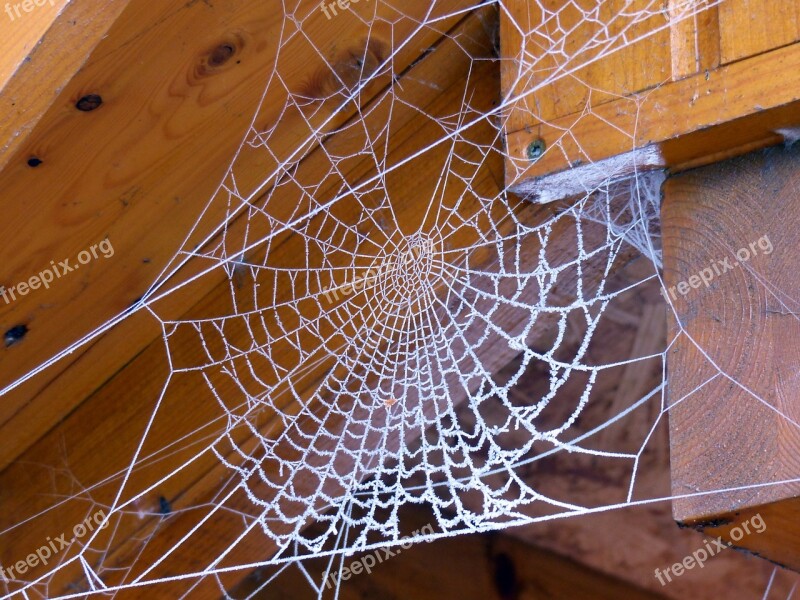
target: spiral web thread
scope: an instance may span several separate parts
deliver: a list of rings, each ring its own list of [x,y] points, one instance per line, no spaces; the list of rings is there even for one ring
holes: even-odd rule
[[[8,597],[84,597],[186,581],[188,598],[209,582],[225,595],[233,577],[255,568],[300,568],[306,575],[311,597],[329,593],[322,582],[303,567],[305,559],[327,557],[326,575],[342,567],[344,554],[403,543],[403,507],[420,505],[430,511],[432,526],[417,533],[413,541],[502,528],[664,499],[636,496],[639,461],[666,412],[662,383],[579,436],[573,429],[592,400],[594,386],[605,373],[640,362],[665,360],[665,351],[598,363],[598,335],[610,306],[648,286],[659,286],[659,174],[640,174],[623,181],[607,180],[577,200],[544,206],[513,196],[496,183],[502,179],[504,118],[520,97],[489,103],[475,89],[494,84],[486,75],[500,60],[475,51],[475,40],[461,30],[445,28],[455,14],[432,8],[413,28],[439,30],[469,65],[461,82],[462,107],[455,113],[409,103],[421,87],[437,93],[439,81],[410,69],[404,78],[395,62],[400,48],[386,54],[367,43],[354,80],[337,64],[325,63],[341,87],[320,97],[288,87],[278,66],[268,77],[261,106],[220,187],[200,215],[185,244],[138,305],[161,323],[171,372],[127,468],[104,482],[78,483],[63,501],[80,498],[105,509],[111,525],[74,544],[42,579],[7,584]],[[518,80],[534,80],[530,94],[563,79],[587,87],[587,98],[602,92],[579,79],[582,66],[636,43],[644,22],[650,36],[711,6],[708,2],[673,3],[668,16],[660,2],[628,2],[627,9],[608,16],[593,3],[532,1],[544,24],[525,35],[536,40],[542,52],[515,62]],[[212,502],[190,508],[201,517],[177,542],[169,542],[157,562],[143,564],[135,552],[126,564],[111,558],[123,520],[141,516],[140,500],[208,456],[225,465],[228,475]],[[623,464],[627,492],[602,504],[586,505],[581,497],[538,490],[524,473],[538,462],[558,453]],[[218,409],[217,419],[159,449],[149,446],[151,431],[166,408],[176,379],[197,377]],[[229,282],[229,311],[178,320],[161,313],[163,302],[200,279],[217,276]],[[215,519],[231,521],[224,549],[195,571],[176,574],[162,569]],[[637,449],[605,448],[593,440],[644,406],[654,406],[653,419]],[[259,116],[274,97],[287,97],[279,122],[300,114],[310,133],[285,152],[279,126],[261,129]],[[331,137],[320,105],[361,106],[362,94],[375,80],[391,82]],[[305,26],[320,18],[318,7],[304,12],[288,0],[281,3],[287,28],[277,55],[298,35],[314,46]],[[581,48],[567,48],[562,14],[597,23],[598,33]],[[371,27],[393,28],[405,18],[402,9],[377,0],[365,14],[396,14],[365,21]],[[243,158],[261,157],[274,167],[257,180],[240,170]],[[67,592],[50,589],[70,569],[83,573],[82,588]],[[394,200],[405,186],[415,186],[425,211],[412,210]],[[615,274],[640,253],[650,266],[625,279]],[[141,549],[157,543],[164,516],[140,535]],[[431,184],[413,180],[423,163],[439,172]],[[263,540],[264,555],[236,554],[255,538]],[[517,390],[532,373],[538,378],[536,397]],[[162,459],[170,467],[143,479],[137,475]],[[110,503],[97,500],[94,492],[104,485],[116,490]],[[425,124],[410,136],[404,128],[412,117]],[[495,10],[510,18],[503,3],[491,2]],[[560,152],[558,140],[545,152]],[[315,158],[301,161],[316,146]]]

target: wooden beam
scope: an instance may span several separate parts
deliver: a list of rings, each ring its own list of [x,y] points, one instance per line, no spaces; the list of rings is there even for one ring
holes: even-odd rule
[[[3,8],[0,20],[0,90],[7,81],[42,38],[59,13],[67,3],[67,0],[44,0],[41,6],[37,6],[32,2],[23,7],[20,3],[7,3]]]
[[[609,175],[621,177],[632,173],[635,168],[671,168],[676,171],[716,161],[783,141],[800,122],[800,95],[795,91],[800,84],[800,44],[795,44],[704,73],[658,87],[651,91],[606,103],[587,111],[539,124],[529,132],[525,129],[508,135],[509,158],[506,179],[519,194],[538,196],[543,202],[591,189]],[[549,150],[533,163],[526,156],[527,147],[536,139],[541,139]]]
[[[796,529],[800,492],[796,456],[800,441],[800,398],[796,382],[800,361],[796,340],[800,334],[799,306],[800,286],[793,270],[792,251],[800,245],[800,148],[771,149],[673,177],[665,184],[662,214],[664,250],[664,277],[674,312],[670,330],[677,338],[668,355],[672,493],[681,496],[673,503],[676,520],[727,537],[760,511],[766,525],[766,532],[725,539],[778,563],[800,570],[800,546]]]
[[[800,39],[800,8],[795,0],[725,0],[719,3],[719,33],[721,57],[722,63],[726,64],[796,42]]]
[[[525,2],[508,2],[503,24],[504,96],[509,103],[505,118],[508,153],[505,178],[512,191],[545,202],[586,193],[609,177],[625,177],[635,170],[669,167],[673,172],[713,162],[783,141],[787,131],[800,125],[800,96],[795,92],[800,82],[800,35],[795,16],[796,8],[788,2],[777,3],[781,23],[775,23],[769,10],[749,10],[745,2],[699,3],[672,2],[669,6],[669,22],[651,17],[647,2],[627,4],[624,13],[597,12],[591,26],[557,28],[554,24],[579,22],[578,11],[552,6],[549,13],[532,12]],[[612,39],[604,44],[592,43],[602,31]]]
[[[39,121],[58,99],[61,92],[87,60],[128,4],[130,0],[116,0],[112,2],[101,0],[47,0],[46,4],[34,7],[30,12],[25,12],[21,2],[8,2],[5,6],[11,8],[16,20],[9,22],[6,13],[1,14],[0,41],[0,125],[0,169],[4,169],[15,152],[24,146],[27,139]],[[17,6],[24,14],[16,18]]]
[[[503,98],[513,102],[506,116],[505,126],[508,134],[533,127],[585,110],[587,105],[596,105],[652,87],[670,78],[672,70],[669,27],[664,27],[664,17],[651,10],[646,12],[653,3],[649,0],[594,0],[578,4],[552,0],[531,3],[527,0],[503,0],[501,16],[501,38]],[[640,42],[623,47],[622,37],[631,40],[641,38]],[[645,11],[648,17],[642,19],[637,11]]]
[[[720,45],[719,8],[716,3],[702,11],[685,16],[687,9],[687,3],[683,0],[669,0],[669,15],[672,22],[670,26],[670,42],[672,66],[672,80],[676,81],[704,71],[716,69],[721,64]]]
[[[307,37],[284,30],[285,16],[262,2],[229,0],[153,5],[150,0],[105,3],[93,26],[96,46],[83,37],[74,40],[75,47],[92,55],[61,65],[69,39],[61,27],[81,36],[84,13],[74,14],[69,10],[90,10],[87,0],[70,3],[55,25],[61,46],[40,56],[44,45],[32,56],[31,65],[12,82],[50,86],[40,72],[56,72],[66,80],[56,93],[43,91],[36,124],[13,151],[0,174],[0,203],[3,207],[0,285],[9,288],[30,278],[54,261],[74,260],[78,253],[108,236],[116,255],[58,281],[58,285],[0,304],[0,335],[24,325],[28,331],[23,341],[1,350],[3,363],[0,390],[136,302],[175,255],[208,199],[212,197],[248,130],[271,73],[277,68],[283,77],[272,82],[269,99],[254,120],[261,131],[275,130],[269,151],[245,146],[234,167],[244,195],[271,172],[280,175],[276,165],[298,150],[291,163],[296,164],[314,148],[299,142],[298,135],[316,140],[346,122],[360,107],[352,102],[336,113],[338,100],[311,102],[303,111],[288,100],[290,94],[306,93],[311,81],[319,92],[334,94],[352,74],[341,59],[363,54],[367,38],[380,50],[369,51],[371,60],[395,52],[391,70],[375,80],[358,99],[366,105],[393,77],[419,58],[419,48],[431,48],[462,16],[444,17],[467,5],[466,0],[447,0],[431,8],[430,0],[418,0],[406,5],[401,19],[391,7],[379,5],[376,28],[361,13],[349,11],[328,22],[314,0],[304,0],[295,12],[308,16]],[[162,333],[154,320],[139,316],[6,395],[0,406],[0,431],[12,437],[0,450],[0,466],[8,464]],[[221,273],[205,277],[191,295],[176,295],[169,310],[178,317],[221,282]],[[223,222],[229,205],[223,200],[212,203],[194,237],[201,239],[211,225]],[[19,92],[7,86],[2,123],[21,123],[14,106]],[[84,113],[75,107],[82,96],[97,94],[104,100],[99,109]],[[427,14],[443,18],[430,27],[418,27]],[[43,162],[34,169],[27,163],[32,156]],[[379,23],[394,22],[390,30]]]

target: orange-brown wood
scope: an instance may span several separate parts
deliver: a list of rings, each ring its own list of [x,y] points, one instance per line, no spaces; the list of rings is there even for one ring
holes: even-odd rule
[[[721,60],[719,19],[718,4],[713,4],[708,8],[699,12],[690,12],[689,17],[684,14],[692,5],[687,3],[683,0],[669,0],[670,18],[674,21],[670,28],[670,52],[672,64],[672,80],[678,80],[691,75],[718,67]]]
[[[523,130],[508,136],[507,180],[517,191],[550,199],[564,195],[563,189],[574,193],[597,184],[604,176],[629,174],[635,168],[670,167],[677,170],[719,160],[782,141],[800,121],[800,104],[796,91],[800,69],[800,45],[796,44],[661,86],[649,92],[606,103],[586,113],[571,115],[550,124],[542,124],[528,132]],[[542,139],[548,150],[533,163],[526,156],[526,148],[535,139]]]
[[[129,0],[117,0],[110,2],[103,0],[47,0],[47,3],[26,13],[22,7],[22,2],[7,2],[4,7],[10,7],[15,21],[9,21],[7,13],[0,15],[0,112],[0,168],[4,168],[15,152],[24,145],[28,135],[58,97],[61,89],[68,84],[127,5]],[[16,18],[17,6],[24,16]]]
[[[800,357],[796,341],[800,332],[798,299],[800,291],[791,256],[800,243],[800,227],[797,190],[800,183],[800,148],[767,150],[673,177],[665,184],[663,209],[664,278],[675,314],[670,329],[677,338],[668,355],[672,493],[680,497],[673,503],[676,520],[717,533],[726,533],[714,524],[731,522],[728,532],[762,509],[767,531],[732,541],[778,563],[800,569],[795,518],[800,490],[797,455],[800,447],[800,401],[796,382]]]
[[[0,334],[23,324],[30,330],[22,342],[2,350],[1,389],[114,316],[122,313],[140,298],[175,253],[222,178],[247,130],[270,75],[276,67],[284,76],[270,87],[270,97],[255,121],[259,130],[280,126],[267,151],[244,151],[235,165],[242,191],[248,192],[300,146],[295,163],[312,149],[298,143],[298,136],[310,136],[310,125],[331,131],[355,113],[357,106],[349,105],[323,127],[324,119],[332,115],[336,102],[312,102],[308,120],[296,110],[283,110],[288,96],[284,81],[293,93],[308,92],[310,82],[329,94],[332,82],[353,75],[341,58],[362,55],[369,34],[373,44],[367,53],[372,63],[399,48],[391,66],[397,74],[442,37],[442,29],[454,25],[462,16],[446,18],[432,27],[418,27],[430,7],[428,0],[411,3],[390,32],[349,11],[328,22],[314,1],[303,2],[296,12],[309,16],[307,30],[316,47],[300,35],[292,36],[278,52],[285,15],[262,3],[224,1],[216,3],[160,4],[139,0],[129,3],[83,67],[48,105],[48,110],[0,174],[0,199],[8,217],[0,229],[5,242],[0,252],[0,284],[8,288],[30,278],[54,261],[70,258],[108,236],[117,253],[112,259],[95,261],[89,268],[8,304],[0,301]],[[67,359],[5,396],[0,406],[0,422],[12,441],[0,452],[0,466],[7,463],[60,420],[159,335],[158,328],[139,320]],[[171,310],[178,316],[220,282],[221,272],[202,279],[206,288],[193,287],[193,294],[175,297]],[[224,218],[228,204],[217,201],[206,214],[208,224],[196,232],[196,240]],[[76,110],[76,102],[87,94],[99,94],[105,102],[92,113]],[[379,77],[359,98],[366,104],[392,76]],[[438,3],[431,17],[453,11],[463,0]],[[44,162],[34,169],[26,163],[32,155]],[[324,66],[334,62],[336,74]],[[81,366],[72,375],[70,365]]]
[[[794,497],[767,504],[751,507],[742,507],[733,512],[721,515],[713,523],[704,522],[697,525],[698,529],[702,530],[705,536],[714,537],[721,537],[726,545],[742,549],[757,556],[765,558],[777,564],[796,571],[800,569],[800,545],[797,541],[797,525],[800,520],[800,498]]]
[[[724,159],[775,143],[782,138],[775,130],[800,126],[795,77],[798,71],[798,8],[793,1],[742,0],[692,3],[677,0],[669,2],[664,15],[652,16],[646,3],[626,5],[624,13],[596,11],[594,24],[571,28],[578,20],[574,6],[547,6],[552,12],[531,8],[524,2],[508,2],[502,27],[504,64],[503,75],[504,97],[509,104],[505,122],[508,152],[506,181],[513,190],[546,201],[582,194],[608,177],[622,177],[636,169],[668,167],[675,171]],[[603,32],[604,44],[591,43],[594,33]],[[561,31],[554,24],[563,22],[568,26]],[[613,37],[622,31],[625,39]]]
[[[670,51],[670,29],[664,26],[663,16],[652,10],[652,4],[647,0],[613,0],[566,4],[560,0],[548,0],[533,2],[526,0],[506,0],[501,13],[501,33],[503,97],[507,102],[523,94],[521,99],[510,105],[505,122],[506,131],[510,133],[548,123],[598,104],[648,88],[669,79],[672,69]],[[650,9],[649,18],[640,19],[636,11]],[[621,35],[630,40],[642,39],[637,43],[624,45]],[[534,87],[539,87],[536,92],[530,93]]]
[[[11,76],[42,38],[66,4],[68,0],[45,0],[40,7],[32,2],[24,5],[20,2],[10,2],[5,4],[0,15],[0,62],[0,88],[2,88]]]
[[[719,40],[722,64],[726,64],[798,41],[800,37],[800,7],[795,0],[723,0],[719,5]]]

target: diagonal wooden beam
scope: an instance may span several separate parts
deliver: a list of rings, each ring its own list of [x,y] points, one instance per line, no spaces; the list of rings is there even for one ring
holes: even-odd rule
[[[33,3],[7,2],[0,18],[0,132],[0,169],[4,169],[17,151],[24,147],[29,136],[42,118],[58,102],[61,90],[75,77],[128,4],[129,0],[115,0],[108,2],[101,0],[40,0],[41,6]]]
[[[447,0],[432,9],[428,0],[408,4],[402,19],[386,6],[373,29],[363,15],[351,11],[328,22],[312,0],[301,2],[296,13],[308,17],[305,34],[284,27],[285,15],[259,2],[197,2],[153,5],[148,1],[102,3],[120,12],[95,45],[84,48],[92,55],[74,64],[82,67],[41,107],[42,114],[0,173],[0,198],[3,208],[0,284],[7,289],[27,280],[55,261],[75,260],[79,252],[108,237],[116,255],[60,280],[53,287],[0,303],[0,335],[26,327],[24,340],[2,349],[1,390],[111,318],[131,308],[171,260],[217,188],[248,129],[270,76],[277,68],[284,76],[270,85],[269,98],[256,117],[255,126],[263,131],[275,130],[269,152],[245,147],[235,166],[243,193],[272,173],[280,177],[279,161],[298,163],[314,146],[298,143],[298,136],[316,140],[358,112],[354,102],[337,111],[342,95],[327,102],[315,100],[303,109],[288,102],[289,93],[334,93],[353,75],[348,65],[365,53],[366,40],[371,39],[370,62],[394,53],[389,71],[374,80],[358,98],[365,105],[398,73],[419,58],[419,48],[429,48],[462,17],[448,15],[464,4],[463,0]],[[127,324],[8,393],[0,405],[0,430],[10,434],[11,443],[0,449],[0,465],[5,465],[42,435],[161,334],[153,321],[136,315]],[[191,295],[175,296],[170,310],[179,316],[222,281],[213,273]],[[227,216],[228,203],[220,200],[211,205],[194,237],[198,240]],[[67,43],[62,36],[59,54],[33,57],[40,70],[55,69]],[[87,95],[99,95],[103,104],[89,113],[77,109],[77,103]],[[66,9],[54,26],[84,32],[69,23],[79,17]],[[17,118],[9,103],[2,107],[9,123]],[[419,23],[429,13],[435,25],[420,28]],[[87,0],[69,4],[88,12]],[[28,165],[31,156],[42,162],[34,168]],[[19,82],[35,80],[20,74]],[[28,210],[34,198],[37,211]]]

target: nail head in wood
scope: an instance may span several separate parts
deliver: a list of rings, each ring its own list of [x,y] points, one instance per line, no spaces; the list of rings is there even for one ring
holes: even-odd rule
[[[90,94],[82,97],[76,104],[76,108],[81,111],[86,112],[90,112],[97,109],[102,105],[103,101],[102,97],[96,94]]]
[[[546,144],[544,140],[539,138],[529,144],[526,151],[527,156],[529,160],[534,161],[538,160],[544,153],[546,149]]]
[[[23,340],[27,334],[29,330],[26,325],[22,324],[14,327],[7,331],[4,336],[4,342],[6,347],[9,347]]]

